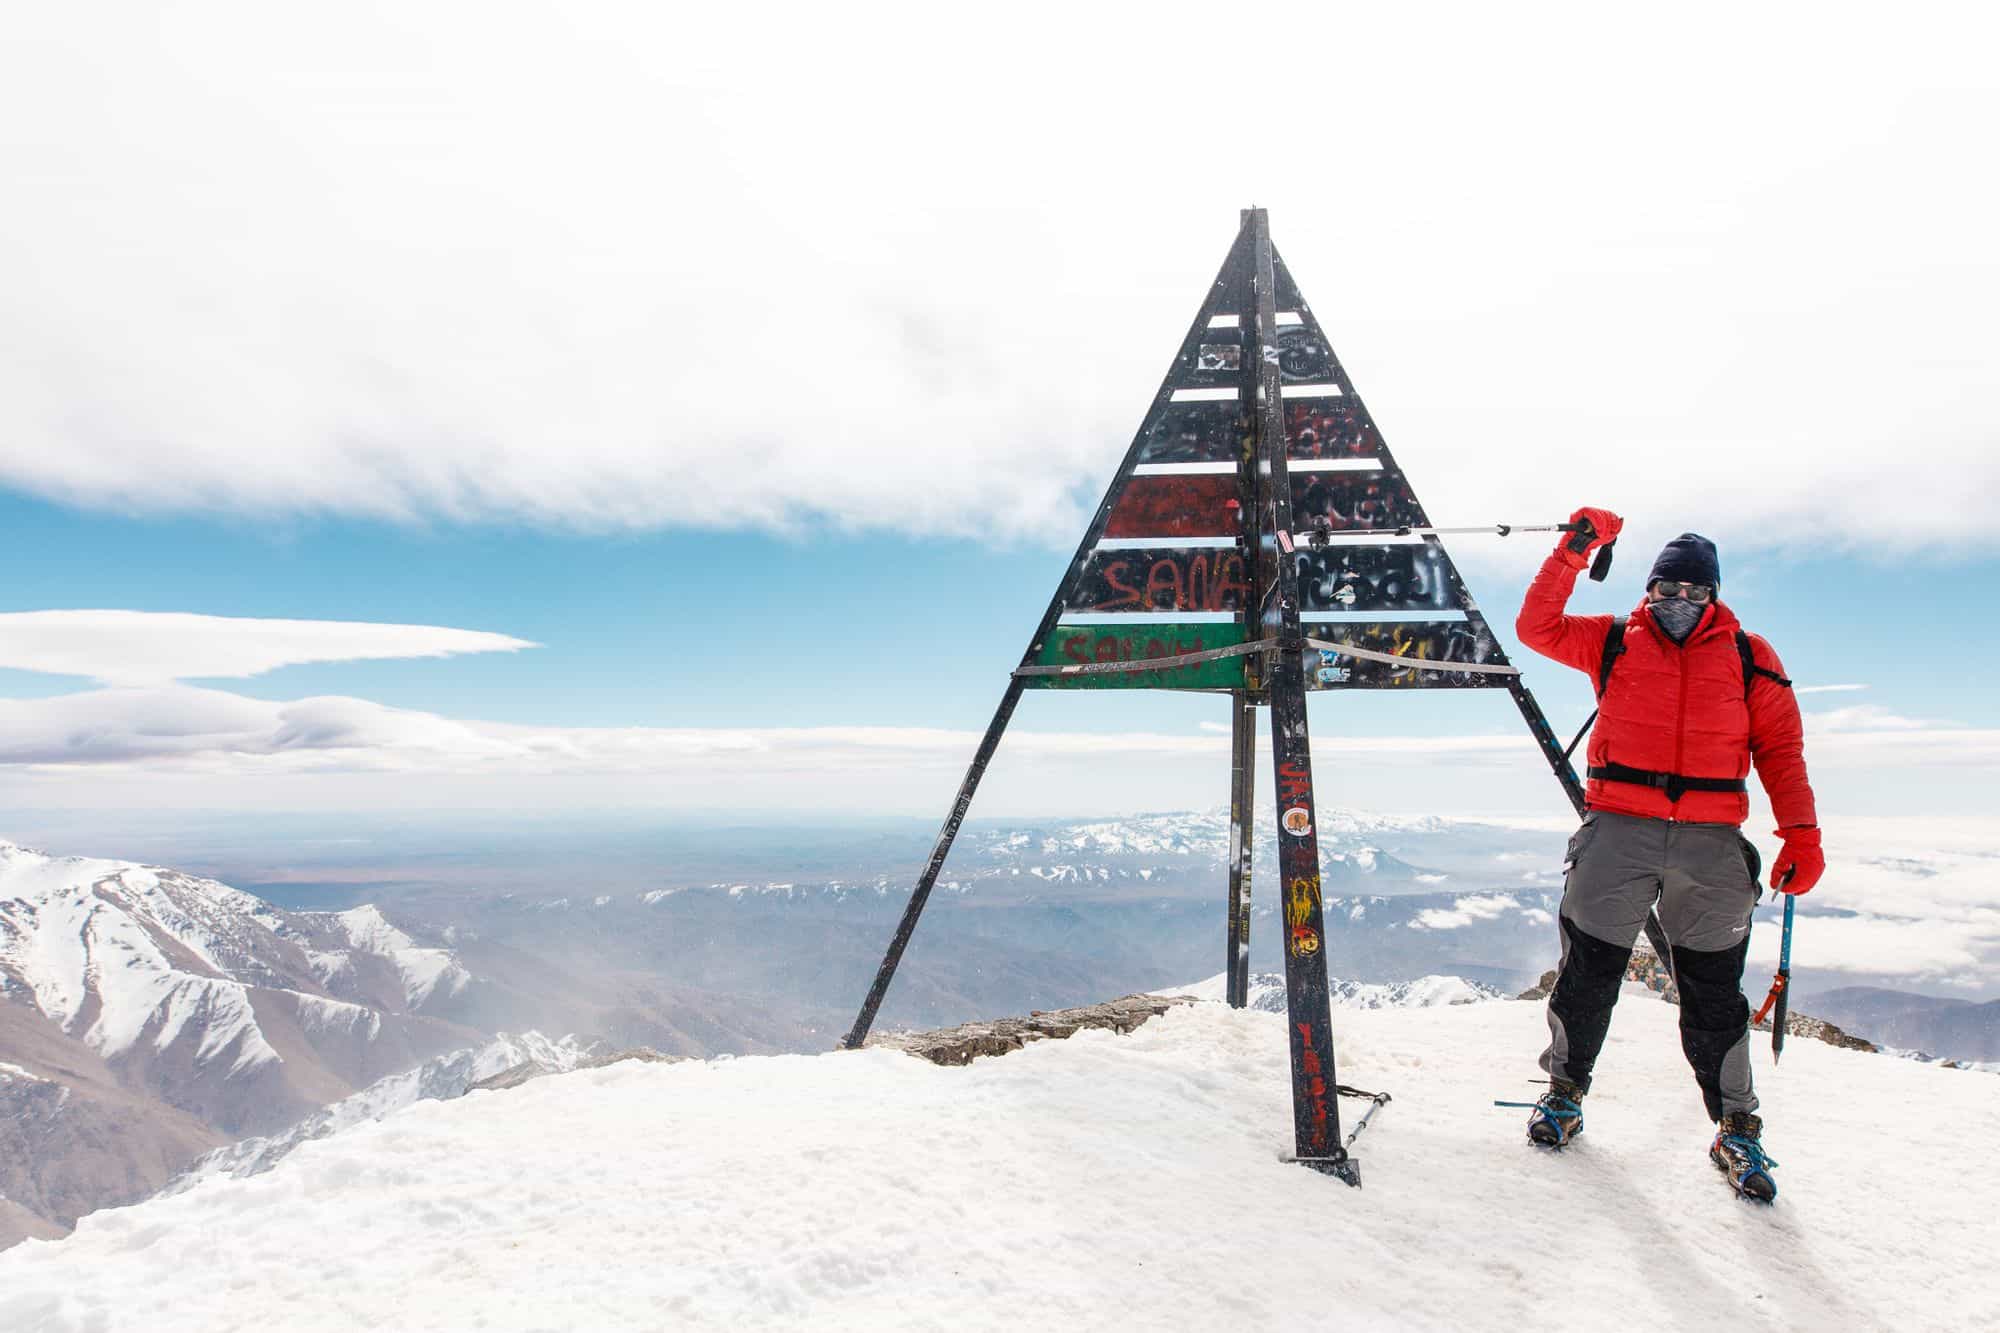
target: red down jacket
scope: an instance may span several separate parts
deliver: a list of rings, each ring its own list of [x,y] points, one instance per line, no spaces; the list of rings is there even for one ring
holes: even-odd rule
[[[1747,778],[1753,761],[1781,828],[1816,825],[1818,819],[1802,753],[1802,723],[1792,689],[1756,674],[1746,703],[1741,658],[1734,638],[1741,622],[1718,600],[1681,646],[1657,627],[1643,602],[1628,618],[1622,654],[1614,667],[1587,750],[1589,767],[1616,763],[1630,768],[1692,777]],[[1579,572],[1551,555],[1532,582],[1515,627],[1523,644],[1596,679],[1613,617],[1563,614]],[[1741,824],[1748,816],[1748,795],[1734,792],[1686,792],[1675,802],[1662,789],[1637,783],[1590,779],[1586,793],[1590,808],[1677,821]],[[1761,637],[1750,635],[1755,665],[1784,674],[1778,656]]]

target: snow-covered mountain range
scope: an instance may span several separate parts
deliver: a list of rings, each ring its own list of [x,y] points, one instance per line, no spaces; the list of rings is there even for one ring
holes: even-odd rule
[[[1457,976],[1433,974],[1398,983],[1372,983],[1332,977],[1329,982],[1330,1002],[1339,1009],[1423,1008],[1474,1003],[1507,998],[1505,993],[1493,987]],[[1284,1013],[1288,1010],[1284,974],[1258,971],[1250,975],[1246,1007],[1263,1012]],[[1189,995],[1204,1001],[1226,1000],[1226,974],[1219,974],[1188,986],[1163,988],[1158,994]]]
[[[480,1041],[483,1034],[450,1018],[450,1003],[472,980],[446,949],[420,945],[369,906],[338,913],[289,913],[212,880],[122,861],[53,856],[0,842],[0,1058],[0,1194],[19,1212],[62,1228],[93,1206],[149,1193],[188,1157],[239,1136],[284,1128],[315,1109],[439,1052]]]

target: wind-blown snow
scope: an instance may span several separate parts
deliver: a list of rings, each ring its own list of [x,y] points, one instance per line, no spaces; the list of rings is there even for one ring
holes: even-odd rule
[[[41,1329],[796,1328],[1534,1328],[1558,1310],[1566,1327],[1989,1329],[2000,1325],[2000,1280],[1980,1256],[2000,1251],[1999,1172],[1989,1154],[1963,1150],[2000,1137],[2000,1100],[1989,1077],[1793,1041],[1779,1070],[1757,1055],[1782,1197],[1771,1209],[1734,1200],[1705,1158],[1710,1129],[1681,1060],[1673,1007],[1629,998],[1618,1012],[1583,1141],[1560,1155],[1527,1146],[1521,1112],[1491,1108],[1493,1097],[1528,1098],[1544,1030],[1540,1006],[1505,1002],[1339,1012],[1341,1079],[1395,1095],[1358,1146],[1366,1188],[1355,1191],[1278,1158],[1292,1146],[1284,1018],[1207,1003],[1173,1011],[1126,1037],[1093,1031],[952,1069],[886,1051],[609,1067],[410,1109],[301,1148],[272,1172],[85,1218],[71,1238],[0,1253],[0,1327]],[[1872,1170],[1855,1146],[1880,1142],[1884,1107],[1924,1109],[1896,1119],[1893,1162]]]
[[[570,1036],[554,1039],[533,1031],[515,1036],[503,1033],[481,1047],[463,1049],[437,1056],[412,1069],[382,1078],[363,1090],[320,1109],[282,1133],[244,1139],[207,1153],[160,1192],[163,1196],[181,1192],[205,1179],[221,1176],[249,1177],[269,1170],[302,1145],[387,1116],[420,1101],[461,1097],[473,1083],[529,1063],[548,1073],[573,1069],[592,1053],[592,1047]]]

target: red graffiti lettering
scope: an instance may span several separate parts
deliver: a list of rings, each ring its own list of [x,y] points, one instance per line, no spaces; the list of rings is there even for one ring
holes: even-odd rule
[[[1124,575],[1128,567],[1128,561],[1113,561],[1104,565],[1103,574],[1106,585],[1116,596],[1103,601],[1100,605],[1105,609],[1128,608],[1142,608],[1144,604],[1144,595],[1141,589],[1125,581]]]
[[[1289,761],[1280,765],[1278,772],[1278,784],[1281,797],[1286,800],[1305,800],[1310,794],[1310,771],[1305,765],[1294,761]]]
[[[1169,558],[1154,561],[1148,572],[1144,594],[1145,606],[1155,610],[1174,610],[1183,608],[1184,587],[1181,570],[1177,560]]]
[[[1240,598],[1247,598],[1251,590],[1246,577],[1246,567],[1241,554],[1229,553],[1218,557],[1216,567],[1216,581],[1212,609],[1217,610],[1229,609],[1227,602]]]
[[[1327,1088],[1319,1060],[1313,1046],[1313,1028],[1310,1022],[1296,1022],[1295,1026],[1301,1038],[1305,1053],[1302,1063],[1309,1080],[1305,1088],[1311,1103],[1311,1117],[1313,1128],[1311,1143],[1316,1148],[1323,1148],[1327,1140],[1327,1124],[1329,1112],[1326,1100]]]

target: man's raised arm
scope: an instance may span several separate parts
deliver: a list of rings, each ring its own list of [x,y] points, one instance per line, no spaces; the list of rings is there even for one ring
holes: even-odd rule
[[[1590,523],[1593,532],[1583,551],[1571,550],[1573,534],[1565,533],[1530,585],[1516,623],[1516,633],[1524,645],[1555,660],[1593,674],[1597,671],[1612,616],[1569,616],[1564,611],[1578,574],[1589,565],[1591,551],[1617,538],[1623,519],[1607,510],[1587,507],[1574,511],[1571,523]]]

